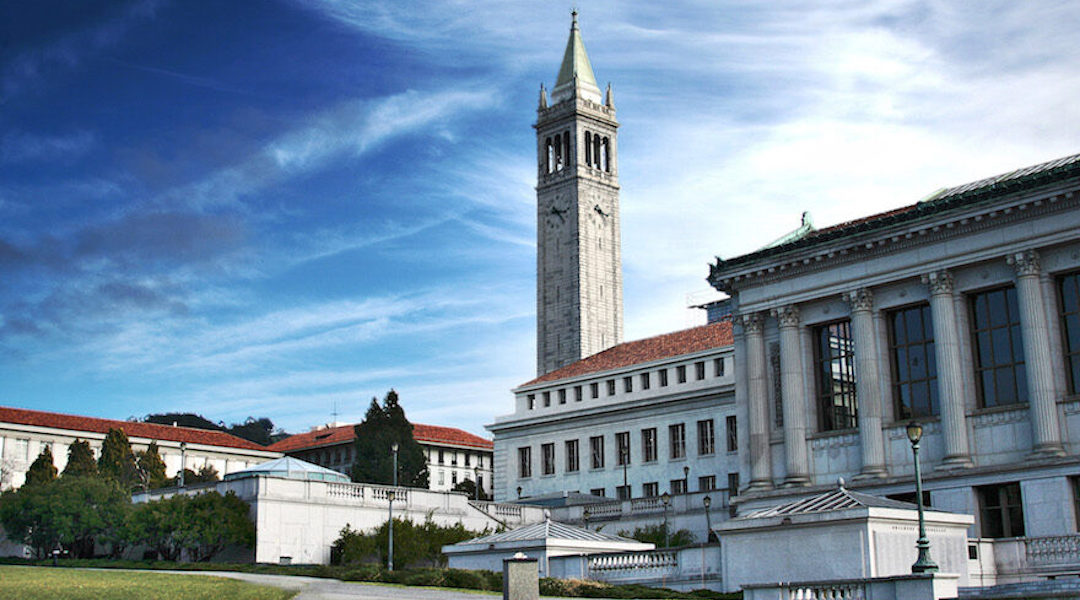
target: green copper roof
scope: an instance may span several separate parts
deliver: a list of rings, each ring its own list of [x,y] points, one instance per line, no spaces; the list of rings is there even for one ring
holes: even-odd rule
[[[590,64],[577,22],[577,11],[572,13],[572,22],[570,34],[555,86],[572,83],[574,76],[578,78],[579,83],[587,83],[598,87]]]

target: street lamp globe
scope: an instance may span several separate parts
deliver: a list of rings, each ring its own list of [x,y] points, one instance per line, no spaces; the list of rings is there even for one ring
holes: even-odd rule
[[[711,497],[707,495],[703,498],[703,502],[705,509],[709,509],[711,505]]]
[[[912,444],[918,443],[921,439],[923,432],[921,424],[915,421],[910,421],[906,427],[906,433],[909,440]]]

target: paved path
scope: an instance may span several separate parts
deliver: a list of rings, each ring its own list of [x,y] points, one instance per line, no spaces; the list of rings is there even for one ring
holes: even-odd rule
[[[458,591],[419,587],[411,587],[364,583],[344,582],[330,579],[300,576],[274,575],[221,571],[154,571],[184,574],[206,575],[231,578],[262,585],[268,585],[300,592],[293,600],[490,600],[501,598],[501,594],[475,591]]]

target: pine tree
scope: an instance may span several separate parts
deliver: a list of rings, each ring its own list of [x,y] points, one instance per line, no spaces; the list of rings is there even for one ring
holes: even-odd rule
[[[98,461],[98,469],[103,476],[109,477],[117,481],[124,487],[130,489],[134,487],[138,479],[134,454],[131,449],[130,443],[125,433],[120,429],[110,429],[107,434],[102,446],[101,456]]]
[[[386,484],[392,484],[394,479],[392,445],[398,443],[398,483],[405,486],[426,488],[428,484],[427,464],[423,450],[413,437],[412,427],[399,403],[397,392],[391,389],[385,398],[382,406],[373,398],[364,420],[354,428],[356,439],[355,445],[356,455],[351,474],[353,481]]]
[[[63,476],[94,476],[98,474],[98,468],[88,441],[77,439],[74,443],[69,446],[67,463],[63,472]]]
[[[146,450],[138,453],[137,465],[140,472],[140,476],[143,480],[149,489],[156,489],[167,486],[168,482],[165,472],[166,467],[160,455],[156,441],[152,441]]]
[[[49,446],[45,446],[40,454],[30,466],[26,474],[25,485],[30,486],[42,485],[51,482],[57,478],[57,469],[54,464],[53,455]]]

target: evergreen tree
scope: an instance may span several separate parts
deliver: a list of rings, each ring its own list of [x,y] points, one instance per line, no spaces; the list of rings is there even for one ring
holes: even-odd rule
[[[49,446],[45,446],[39,455],[30,466],[26,474],[25,485],[30,486],[46,484],[56,479],[58,471],[54,464],[53,455]]]
[[[107,434],[102,446],[101,456],[98,461],[99,472],[104,476],[109,477],[120,483],[125,489],[132,489],[138,481],[135,458],[126,434],[120,429],[110,429]]]
[[[165,465],[160,455],[156,441],[152,441],[146,450],[138,453],[137,464],[142,483],[149,489],[156,489],[164,487],[169,483],[165,473],[166,469]]]
[[[98,468],[88,441],[78,439],[68,448],[68,458],[67,463],[63,472],[63,476],[96,476],[98,473]]]
[[[354,428],[356,439],[355,445],[356,455],[351,474],[353,481],[386,484],[392,484],[394,479],[392,446],[396,443],[398,447],[398,484],[405,486],[426,488],[428,484],[427,462],[423,450],[413,437],[412,426],[399,403],[397,392],[391,389],[381,405],[373,398],[364,420]]]

